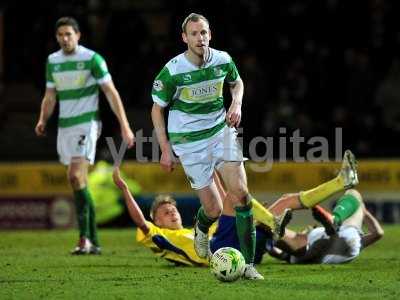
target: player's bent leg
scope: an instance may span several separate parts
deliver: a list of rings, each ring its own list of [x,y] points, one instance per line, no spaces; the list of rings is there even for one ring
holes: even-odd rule
[[[222,211],[222,201],[219,196],[217,189],[213,181],[209,186],[202,188],[197,191],[199,197],[202,204],[198,211],[194,228],[194,247],[196,252],[198,256],[202,258],[206,258],[209,254],[210,250],[209,245],[209,241],[208,232],[210,227],[218,218]]]
[[[353,190],[349,190],[351,191],[346,192],[343,196],[339,198],[334,208],[333,213],[334,223],[338,225],[338,226],[342,225],[344,221],[351,217],[361,206],[361,199],[358,193]]]
[[[312,208],[312,214],[313,218],[322,224],[325,229],[325,232],[330,236],[331,236],[337,233],[338,229],[338,225],[333,221],[333,215],[332,215],[322,207],[318,205],[316,205],[316,206]]]
[[[357,163],[356,159],[354,155],[350,150],[346,150],[343,158],[341,170],[340,169],[339,175],[343,180],[344,187],[345,189],[349,189],[355,187],[359,183],[357,171]]]
[[[282,214],[278,216],[275,217],[275,230],[273,231],[274,237],[275,240],[279,239],[284,236],[286,228],[287,224],[288,225],[292,218],[292,212],[291,208],[286,208]]]
[[[351,188],[358,184],[357,165],[354,154],[350,150],[346,150],[343,157],[341,169],[339,173],[335,178],[320,185],[312,189],[305,191],[300,192],[300,199],[301,203],[304,207],[311,208],[325,200],[338,192]]]
[[[246,198],[248,194],[247,183],[247,178],[244,167],[242,162],[224,162],[220,168],[219,171],[228,193],[232,194],[236,198],[236,202],[240,202],[243,206],[247,200]]]
[[[212,181],[210,185],[207,186],[197,190],[197,193],[205,213],[210,219],[216,219],[221,215],[222,211],[222,200],[219,195],[217,188],[214,182]]]
[[[254,262],[256,243],[256,233],[253,220],[252,201],[251,203],[252,197],[249,195],[247,187],[247,179],[244,167],[242,162],[224,162],[220,171],[220,173],[227,189],[228,193],[227,197],[231,197],[230,201],[234,202],[236,218],[236,229],[239,241],[241,251],[246,261],[246,268],[243,276],[247,279],[254,280],[265,279],[254,267]]]
[[[364,216],[364,205],[361,194],[356,190],[354,189],[347,190],[344,196],[347,197],[351,197],[352,205],[352,209],[350,209],[355,211],[349,216],[342,221],[342,225],[347,226],[351,226],[356,228],[359,230],[363,229],[362,228],[362,224]]]
[[[272,236],[273,239],[276,240],[282,237],[285,231],[285,227],[290,221],[292,216],[291,209],[287,208],[283,209],[283,213],[278,215],[274,215],[264,206],[260,203],[254,198],[252,196],[251,202],[253,206],[253,211],[254,219],[260,224],[265,225],[268,230]]]
[[[290,208],[291,210],[295,210],[302,209],[304,208],[301,203],[299,199],[299,193],[293,193],[289,194],[285,194],[280,198],[268,207],[268,209],[272,214],[276,216],[281,215],[284,213],[285,209]]]
[[[256,221],[265,225],[271,230],[273,230],[275,226],[274,218],[275,220],[275,218],[273,214],[262,204],[258,201],[252,196],[251,195],[251,200],[254,218],[255,220]],[[225,210],[225,205],[224,208]]]
[[[291,218],[290,212],[284,210],[288,206],[282,207],[282,211],[278,211],[278,217],[274,216],[269,210],[262,205],[248,193],[247,184],[247,179],[243,163],[239,162],[224,162],[220,171],[222,178],[223,178],[228,191],[228,197],[229,195],[236,206],[244,206],[244,203],[249,203],[250,200],[253,206],[252,210],[256,220],[270,228],[276,240],[284,233],[284,228]],[[297,199],[296,205],[301,206]]]
[[[255,250],[256,244],[256,233],[253,219],[252,206],[250,201],[248,204],[241,206],[235,206],[236,218],[236,229],[238,237],[241,250],[247,264],[251,264],[254,263]]]

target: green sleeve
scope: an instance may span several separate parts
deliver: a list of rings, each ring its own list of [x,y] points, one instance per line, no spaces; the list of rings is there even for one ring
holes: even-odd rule
[[[228,66],[228,71],[226,76],[225,81],[230,82],[236,81],[239,77],[240,78],[237,68],[232,58]]]
[[[52,68],[50,63],[47,59],[46,68],[46,83],[54,84],[54,79],[52,73]]]
[[[108,68],[106,63],[103,57],[100,55],[96,53],[93,57],[92,60],[92,73],[94,77],[96,80],[100,80],[102,79],[109,74]]]
[[[171,101],[176,90],[176,86],[171,75],[167,67],[164,67],[155,79],[153,83],[152,94],[153,101],[163,107],[167,106]]]

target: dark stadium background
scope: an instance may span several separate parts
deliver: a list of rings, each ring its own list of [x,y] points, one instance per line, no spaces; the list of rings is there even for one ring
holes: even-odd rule
[[[34,137],[34,129],[45,84],[44,67],[47,55],[58,49],[54,36],[54,23],[59,16],[72,15],[81,23],[82,43],[104,55],[127,109],[134,131],[143,129],[145,134],[151,133],[150,109],[152,104],[150,93],[153,78],[166,62],[186,48],[180,39],[180,26],[184,16],[191,12],[200,12],[209,18],[213,35],[212,47],[229,51],[235,61],[246,85],[243,109],[243,134],[245,145],[255,136],[285,137],[278,129],[285,126],[288,138],[296,128],[304,137],[321,136],[333,140],[336,127],[343,128],[343,146],[351,149],[360,157],[399,157],[399,151],[396,146],[400,128],[400,24],[397,19],[400,5],[397,1],[380,0],[358,1],[331,0],[273,1],[117,1],[7,1],[0,5],[1,20],[0,111],[0,161],[43,160],[57,160],[55,148],[56,118],[52,118],[49,136],[45,140]],[[118,128],[113,116],[102,100],[104,127],[103,136],[115,135]],[[147,145],[144,153],[151,157],[151,147]],[[130,151],[126,157],[135,158],[135,151]],[[290,146],[286,156],[291,157]],[[330,142],[332,156],[334,144]],[[104,138],[99,147],[105,146]],[[307,151],[303,144],[301,151]]]
[[[400,71],[400,0],[204,0],[1,0],[0,8],[0,299],[186,299],[400,299],[400,262],[399,258],[400,214]],[[182,21],[191,11],[203,14],[210,20],[213,36],[212,47],[228,51],[234,59],[245,84],[242,125],[245,152],[253,137],[273,137],[274,158],[282,161],[279,139],[288,139],[298,129],[305,140],[318,136],[328,138],[330,161],[321,163],[275,162],[271,172],[250,172],[251,161],[246,165],[251,193],[261,201],[271,202],[284,193],[307,189],[332,178],[340,167],[340,157],[335,150],[335,128],[342,128],[342,147],[351,149],[359,159],[360,190],[368,209],[384,225],[385,235],[379,242],[365,250],[355,262],[338,266],[291,265],[266,257],[258,269],[265,277],[265,282],[241,281],[232,284],[222,284],[214,279],[207,268],[176,268],[135,241],[135,228],[103,228],[130,225],[126,213],[98,230],[104,255],[79,257],[69,255],[78,235],[73,198],[63,166],[58,162],[56,150],[57,116],[52,117],[47,138],[38,139],[34,132],[45,87],[45,64],[48,54],[59,49],[54,36],[54,23],[61,16],[74,16],[82,27],[82,44],[104,55],[123,100],[134,131],[143,130],[144,135],[150,135],[152,130],[150,117],[152,80],[169,59],[186,49],[179,35]],[[142,186],[142,194],[136,198],[146,217],[155,194],[162,192],[174,193],[186,227],[191,226],[199,203],[180,166],[171,174],[162,172],[158,164],[136,163],[136,149],[126,152],[123,171]],[[118,136],[118,124],[103,96],[101,103],[104,134],[98,144],[98,154],[106,153],[105,136]],[[315,223],[309,211],[296,213],[290,227],[299,229]],[[143,153],[149,158],[153,153],[148,142]],[[289,142],[285,154],[288,160],[293,158]],[[304,142],[300,150],[303,156],[308,150]],[[266,149],[260,146],[257,150],[262,154]],[[101,202],[97,197],[96,210]],[[286,128],[286,136],[279,129]]]
[[[54,23],[60,16],[74,16],[80,24],[82,35],[81,43],[103,55],[124,102],[133,130],[147,137],[152,135],[150,112],[152,104],[150,93],[154,78],[168,60],[185,50],[185,44],[181,40],[181,22],[191,12],[203,13],[211,23],[212,37],[211,46],[230,52],[245,83],[242,127],[245,156],[248,152],[250,141],[255,137],[270,137],[273,141],[273,159],[278,160],[294,160],[294,152],[289,139],[297,129],[306,142],[301,144],[299,155],[303,157],[312,146],[306,144],[312,137],[325,137],[329,143],[329,158],[338,160],[335,130],[339,128],[344,135],[340,137],[342,149],[350,149],[362,160],[379,159],[371,165],[362,164],[360,191],[365,192],[366,202],[379,219],[389,223],[400,222],[400,163],[396,160],[400,154],[397,141],[400,133],[400,2],[392,0],[309,0],[265,1],[261,0],[217,1],[110,0],[32,1],[1,1],[0,8],[0,163],[0,198],[20,212],[16,199],[22,196],[36,205],[39,197],[49,197],[54,200],[60,195],[70,195],[64,171],[59,168],[56,150],[57,110],[50,121],[47,138],[38,139],[34,132],[45,87],[45,64],[48,54],[59,49],[55,39]],[[296,191],[330,178],[334,174],[320,165],[301,174],[290,166],[282,166],[265,179],[258,173],[255,194],[270,200],[283,192]],[[182,172],[171,176],[162,174],[158,167],[144,176],[140,167],[129,174],[144,186],[144,209],[146,214],[153,195],[166,187],[184,198],[177,201],[191,207],[183,207],[185,224],[190,224],[198,202],[188,202],[186,196],[197,201]],[[98,153],[106,154],[107,146],[105,140],[107,136],[119,137],[118,124],[105,99],[101,96],[101,114],[103,122],[103,134],[98,144]],[[35,162],[32,178],[41,182],[41,189],[22,180],[26,163]],[[152,157],[152,145],[144,142],[142,155],[157,162],[158,157]],[[125,156],[131,164],[139,157],[134,149],[127,152]],[[263,156],[267,149],[259,143],[256,154]],[[44,171],[40,169],[42,162],[52,162]],[[279,146],[281,140],[286,140],[286,151]],[[168,178],[170,185],[164,183]]]

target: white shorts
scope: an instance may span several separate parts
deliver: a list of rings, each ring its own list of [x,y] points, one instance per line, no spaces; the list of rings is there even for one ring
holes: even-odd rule
[[[68,165],[71,163],[71,159],[75,157],[84,158],[88,160],[90,164],[94,164],[96,150],[96,146],[97,140],[101,133],[101,122],[97,121],[91,121],[90,123],[86,123],[66,128],[58,128],[57,145],[57,150],[61,164]]]
[[[214,170],[220,168],[225,161],[232,161],[241,162],[244,160],[241,146],[239,142],[238,142],[236,129],[227,127],[220,132],[220,133],[208,139],[186,144],[174,145],[173,148],[174,152],[178,155],[184,169],[186,175],[193,189],[200,189],[210,185],[212,181]]]
[[[361,237],[360,233],[358,229],[352,226],[344,226],[342,225],[339,230],[337,235],[329,237],[325,232],[325,229],[321,227],[316,228],[309,232],[308,237],[308,242],[307,249],[310,249],[314,243],[318,240],[323,239],[330,239],[330,245],[328,249],[321,255],[319,262],[325,264],[338,264],[348,262],[354,259],[359,256],[361,248]]]

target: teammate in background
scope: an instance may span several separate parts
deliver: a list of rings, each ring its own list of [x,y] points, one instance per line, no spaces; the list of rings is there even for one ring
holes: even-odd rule
[[[379,223],[365,207],[360,193],[356,189],[351,189],[346,191],[344,195],[339,198],[331,214],[321,207],[317,206],[313,209],[313,214],[314,218],[322,223],[325,227],[318,227],[313,229],[307,233],[298,233],[287,229],[284,238],[277,242],[276,246],[269,249],[270,254],[279,258],[284,259],[291,263],[308,263],[339,264],[352,261],[360,255],[361,250],[373,244],[383,237],[384,232]],[[367,233],[363,233],[362,228],[363,223],[367,229]]]
[[[151,114],[153,123],[162,152],[160,164],[164,170],[171,172],[174,167],[174,159],[172,150],[178,155],[192,188],[196,190],[202,205],[199,210],[196,217],[194,246],[199,257],[206,258],[209,252],[209,228],[221,215],[223,203],[213,179],[214,170],[218,170],[227,189],[227,199],[235,206],[236,224],[240,247],[246,262],[245,277],[249,279],[264,279],[254,267],[255,237],[251,199],[248,191],[246,174],[243,164],[243,156],[237,138],[236,128],[240,125],[242,101],[244,86],[235,64],[229,54],[209,47],[211,33],[208,20],[204,16],[193,13],[186,17],[182,25],[182,39],[187,45],[187,50],[170,60],[156,77],[152,89],[153,106]],[[223,85],[228,82],[232,101],[226,114],[223,101]],[[276,224],[274,216],[269,213],[267,218],[269,227],[279,233],[280,229]],[[166,132],[164,110],[169,105],[168,126],[168,136]]]
[[[110,76],[105,60],[97,53],[78,44],[81,35],[77,21],[70,17],[62,17],[56,22],[55,29],[56,39],[61,49],[49,55],[46,68],[46,91],[42,101],[40,115],[35,131],[38,136],[45,136],[47,122],[54,110],[57,98],[59,102],[59,110],[57,148],[61,163],[68,166],[67,176],[74,193],[75,202],[79,227],[79,241],[77,247],[70,253],[75,254],[100,254],[101,252],[96,230],[95,212],[92,199],[87,187],[88,164],[94,164],[96,143],[101,131],[101,123],[99,119],[98,104],[99,86],[104,93],[119,122],[123,139],[130,149],[134,144],[134,136],[127,119],[123,104]]]

